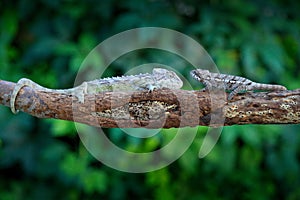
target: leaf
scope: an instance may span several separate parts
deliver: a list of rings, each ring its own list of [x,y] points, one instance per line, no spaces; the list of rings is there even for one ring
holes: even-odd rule
[[[81,179],[82,182],[84,187],[84,190],[89,194],[96,192],[102,193],[106,191],[108,184],[108,179],[107,175],[103,172],[99,170],[90,170],[85,173],[82,174]]]
[[[274,73],[278,75],[283,72],[284,68],[283,69],[284,63],[284,54],[285,56],[283,49],[276,36],[269,34],[270,35],[266,35],[265,38],[262,38],[260,46],[258,48],[258,52],[263,61],[268,67],[270,70],[274,71]]]
[[[0,43],[6,42],[4,43],[9,44],[14,37],[18,29],[18,22],[16,13],[12,10],[6,10],[2,15],[0,21],[0,30],[1,28],[0,37]]]
[[[51,120],[52,127],[51,127],[53,135],[54,136],[58,137],[60,136],[73,135],[73,137],[77,133],[73,122],[65,121],[61,120],[49,119],[50,122]]]
[[[258,80],[262,77],[260,77],[263,73],[259,71],[263,70],[259,67],[259,63],[257,49],[258,48],[254,42],[250,43],[248,42],[241,46],[241,59],[243,68],[245,72],[245,76],[249,78],[250,79],[253,77],[257,79]],[[258,74],[260,75],[257,75]]]
[[[81,161],[78,157],[73,154],[70,153],[66,155],[62,163],[61,162],[61,167],[62,171],[68,175],[73,177],[74,176],[78,176],[81,172],[85,171],[86,165],[86,163]]]
[[[28,65],[34,65],[32,64],[39,62],[37,61],[42,61],[48,58],[55,53],[55,50],[58,44],[59,46],[60,42],[59,40],[55,38],[48,37],[37,41],[30,46],[28,48],[22,59],[23,64]]]

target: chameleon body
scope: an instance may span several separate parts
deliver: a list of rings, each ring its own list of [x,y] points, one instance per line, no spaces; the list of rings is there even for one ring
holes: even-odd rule
[[[180,89],[183,84],[182,80],[177,76],[175,72],[160,68],[154,68],[151,74],[149,73],[134,75],[117,77],[98,79],[92,81],[84,82],[80,85],[76,87],[68,89],[51,89],[43,87],[34,82],[29,79],[23,78],[18,81],[12,93],[10,101],[10,105],[12,113],[17,113],[15,106],[15,101],[18,94],[22,87],[28,86],[36,90],[48,92],[63,93],[63,94],[72,95],[76,96],[80,103],[84,103],[84,94],[95,94],[103,92],[112,91],[132,91],[145,90],[152,91],[155,89],[163,88],[163,87],[171,89]]]
[[[228,91],[231,91],[228,97],[228,100],[230,100],[238,93],[244,91],[263,90],[270,91],[287,90],[285,86],[279,85],[265,84],[261,83],[257,83],[243,77],[231,75],[224,74],[214,73],[209,72],[208,70],[196,69],[197,70],[192,70],[190,73],[193,78],[200,82],[204,84],[207,89],[210,89],[214,87],[221,89],[224,89]]]

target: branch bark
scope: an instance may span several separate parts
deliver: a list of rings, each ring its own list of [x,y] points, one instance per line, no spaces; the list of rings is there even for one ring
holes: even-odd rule
[[[213,102],[215,106],[211,107],[211,101],[209,92],[165,89],[155,90],[150,93],[146,91],[124,92],[105,92],[94,95],[85,95],[85,103],[78,103],[75,97],[59,93],[35,91],[30,88],[25,86],[20,91],[16,100],[16,109],[22,111],[39,118],[53,118],[78,122],[94,126],[110,128],[115,127],[123,127],[166,128],[192,126],[202,125],[205,126],[224,126],[248,124],[295,124],[300,123],[300,89],[291,91],[281,91],[269,93],[264,92],[240,94],[236,96],[228,103],[222,94],[217,95]],[[2,105],[9,107],[10,97],[12,91],[16,83],[0,80],[0,101]],[[211,120],[213,116],[219,116],[225,120]]]

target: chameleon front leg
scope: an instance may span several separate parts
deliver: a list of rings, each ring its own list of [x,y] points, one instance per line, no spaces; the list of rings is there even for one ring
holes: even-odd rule
[[[22,78],[17,82],[11,95],[10,101],[10,105],[11,111],[15,114],[19,112],[19,111],[15,109],[15,104],[16,98],[19,92],[24,86],[28,86],[34,89],[38,90],[42,90],[47,89],[43,87],[34,82],[29,79],[25,78]]]
[[[204,88],[199,91],[208,91],[206,90],[211,91],[213,87],[213,84],[209,81],[203,80],[202,83],[204,86]]]
[[[242,91],[246,90],[247,89],[245,85],[239,85],[238,87],[234,88],[231,92],[228,97],[228,100],[230,100],[237,94]]]
[[[224,87],[223,85],[219,83],[212,80],[203,80],[202,83],[205,87],[199,91],[210,91],[223,89]]]
[[[147,89],[149,93],[153,91],[155,91],[153,90],[159,88],[155,85],[151,84],[147,84],[146,86],[146,90]]]
[[[159,87],[155,78],[152,77],[152,83],[153,81],[152,85],[151,83],[146,84],[145,88],[146,86],[145,90],[146,88],[150,94],[152,91],[153,93],[154,89],[158,89]]]

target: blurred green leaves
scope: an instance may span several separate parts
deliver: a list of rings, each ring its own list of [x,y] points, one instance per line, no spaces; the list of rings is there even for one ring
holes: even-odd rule
[[[9,76],[11,71],[10,68],[9,63],[15,59],[16,59],[18,51],[13,47],[11,47],[11,44],[13,40],[18,29],[18,24],[16,12],[13,10],[7,9],[2,14],[0,21],[0,30],[2,30],[0,33],[0,57],[1,69],[2,67],[0,78],[4,79],[5,77],[3,76]]]
[[[106,173],[101,170],[95,168],[89,167],[89,163],[90,161],[89,156],[89,152],[83,150],[81,154],[78,156],[71,154],[66,155],[64,159],[61,164],[61,168],[63,172],[67,175],[67,179],[72,182],[78,187],[83,189],[89,194],[96,193],[94,192],[102,193],[106,191],[108,183],[108,178],[106,174]]]

